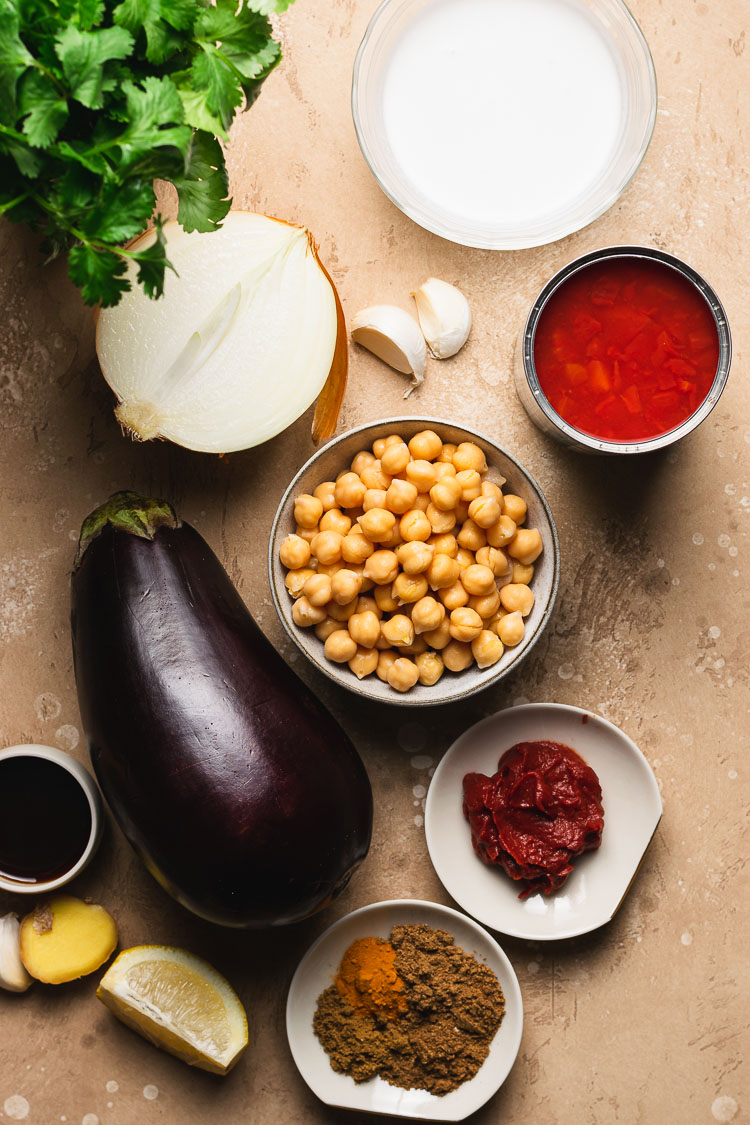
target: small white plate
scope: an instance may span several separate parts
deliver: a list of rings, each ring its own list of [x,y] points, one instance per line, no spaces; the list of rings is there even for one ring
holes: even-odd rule
[[[451,908],[429,902],[409,899],[384,901],[354,911],[335,923],[316,940],[298,965],[289,990],[286,1013],[288,1039],[293,1058],[305,1082],[322,1101],[331,1106],[391,1116],[436,1121],[460,1121],[479,1109],[500,1088],[515,1061],[521,1041],[523,1017],[522,999],[517,979],[509,960],[494,939],[476,923]],[[329,1058],[313,1031],[313,1019],[319,995],[332,983],[344,952],[354,940],[369,936],[387,939],[394,924],[421,923],[450,932],[459,946],[492,969],[500,984],[507,1004],[504,1018],[491,1044],[489,1056],[474,1078],[440,1098],[423,1090],[403,1090],[377,1077],[359,1084],[332,1069]]]
[[[646,759],[630,738],[607,720],[574,706],[542,702],[503,710],[470,728],[450,747],[436,770],[428,792],[425,815],[425,830],[430,857],[443,886],[462,908],[490,928],[521,939],[550,940],[572,937],[592,931],[610,921],[626,895],[660,819],[663,810],[656,780]],[[495,774],[500,757],[517,742],[549,739],[570,746],[595,770],[601,783],[604,824],[601,847],[574,860],[574,870],[562,888],[549,897],[537,892],[524,900],[517,898],[521,885],[511,881],[501,869],[487,866],[473,850],[470,827],[462,811],[464,774],[471,772]]]

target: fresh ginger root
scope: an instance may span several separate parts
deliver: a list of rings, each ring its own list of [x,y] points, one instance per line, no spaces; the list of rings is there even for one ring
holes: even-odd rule
[[[31,976],[46,983],[58,984],[77,979],[96,970],[109,958],[117,945],[118,935],[115,921],[104,908],[70,896],[61,895],[48,899],[22,920],[20,931],[20,953],[23,964]]]

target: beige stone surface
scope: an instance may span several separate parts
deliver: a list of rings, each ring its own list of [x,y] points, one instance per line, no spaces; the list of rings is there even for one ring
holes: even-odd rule
[[[418,713],[360,705],[296,662],[296,668],[334,711],[362,751],[377,798],[374,842],[365,865],[336,904],[304,925],[263,934],[226,932],[192,918],[164,896],[111,823],[95,863],[71,888],[110,907],[119,920],[122,945],[166,941],[207,956],[235,984],[249,1012],[252,1049],[226,1081],[193,1072],[123,1029],[94,999],[95,978],[57,989],[40,985],[21,997],[0,992],[0,1120],[97,1125],[296,1122],[305,1125],[366,1120],[322,1106],[299,1078],[287,1048],[284,1021],[285,992],[299,957],[317,934],[346,911],[387,897],[419,897],[448,902],[428,860],[417,795],[456,734],[480,717],[520,700],[570,702],[596,710],[623,727],[647,754],[662,789],[665,815],[629,897],[610,925],[584,938],[550,945],[500,939],[518,973],[527,1011],[520,1057],[502,1090],[475,1118],[477,1125],[540,1120],[558,1125],[679,1125],[750,1120],[748,1052],[748,800],[750,405],[744,369],[748,321],[746,290],[748,69],[744,1],[640,0],[633,7],[654,53],[660,88],[657,130],[641,170],[618,204],[592,226],[552,246],[518,253],[482,252],[449,244],[414,226],[381,194],[358,153],[348,105],[353,55],[375,3],[358,0],[301,0],[277,22],[287,55],[255,106],[233,129],[229,156],[235,204],[308,224],[319,240],[348,314],[376,300],[409,306],[409,290],[431,273],[459,284],[471,301],[476,323],[468,346],[454,361],[430,365],[426,384],[409,402],[413,410],[477,425],[519,455],[545,488],[559,527],[564,568],[554,622],[521,672],[462,706]],[[68,623],[68,576],[83,515],[117,487],[167,495],[215,547],[265,632],[290,660],[295,658],[271,607],[262,546],[278,500],[293,470],[310,454],[309,415],[269,445],[221,461],[165,445],[136,446],[122,437],[112,417],[112,398],[92,361],[92,323],[58,264],[41,271],[31,236],[4,224],[0,228],[0,460],[0,722],[2,745],[34,740],[62,747],[87,762],[73,679]],[[683,256],[706,274],[726,304],[736,346],[732,375],[718,408],[695,434],[660,458],[595,462],[562,450],[530,425],[511,388],[513,338],[539,286],[561,265],[586,250],[615,242],[647,242]],[[403,379],[355,349],[340,428],[402,411]],[[24,904],[0,894],[0,912]]]

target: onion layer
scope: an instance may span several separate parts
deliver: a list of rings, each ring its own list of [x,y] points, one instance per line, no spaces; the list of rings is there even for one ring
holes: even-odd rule
[[[346,377],[346,338],[338,296],[317,255],[317,248],[308,229],[255,213],[232,211],[218,230],[207,234],[187,234],[178,223],[166,224],[167,254],[177,273],[167,275],[163,298],[152,302],[137,285],[115,307],[101,311],[97,327],[97,351],[104,376],[119,400],[115,416],[136,441],[163,438],[194,450],[223,453],[255,446],[284,430],[308,408],[329,379],[328,396],[333,384],[339,403]],[[151,231],[138,240],[137,249],[144,250],[155,237]],[[331,436],[336,418],[329,419],[321,436]]]

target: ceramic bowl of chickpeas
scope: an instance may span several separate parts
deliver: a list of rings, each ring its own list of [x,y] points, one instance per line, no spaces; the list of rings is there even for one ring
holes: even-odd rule
[[[527,655],[549,620],[559,583],[559,546],[554,520],[542,491],[525,468],[508,452],[479,432],[436,419],[405,417],[376,422],[348,431],[321,449],[300,469],[283,496],[274,521],[269,547],[269,576],[274,603],[287,633],[318,669],[339,684],[363,696],[396,704],[429,705],[461,699],[502,679]]]

